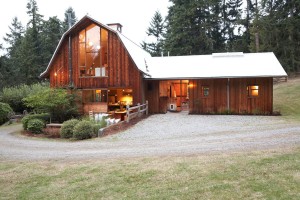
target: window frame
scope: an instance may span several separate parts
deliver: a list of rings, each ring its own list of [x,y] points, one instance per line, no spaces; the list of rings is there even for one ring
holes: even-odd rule
[[[201,88],[201,91],[202,97],[207,98],[209,97],[209,92],[210,94],[209,89],[211,88],[207,85],[203,85]]]
[[[247,88],[247,94],[248,98],[258,98],[260,95],[260,85],[256,84],[250,84],[252,85],[248,85]],[[256,91],[258,92],[255,92]]]
[[[78,49],[79,47],[78,54],[78,64],[79,78],[103,78],[108,77],[108,66],[109,38],[109,34],[107,29],[101,27],[94,23],[90,25],[81,30],[78,35]],[[100,47],[96,52],[94,48],[93,50],[87,48],[88,34],[88,30],[90,26],[95,25],[90,29],[93,29],[96,25],[99,29],[99,43]],[[89,68],[86,63],[89,61],[87,56],[93,57],[92,53],[93,54],[98,54],[99,56],[99,63],[96,64]],[[85,34],[83,39],[80,38],[81,34]],[[100,45],[104,43],[106,43],[107,44],[103,47]],[[106,52],[103,57],[102,55],[102,51]],[[105,36],[106,41],[102,41],[102,40]],[[83,66],[81,65],[84,61],[85,65]],[[102,34],[106,34],[103,38]],[[83,52],[80,48],[84,48]],[[80,54],[84,52],[84,56]],[[103,63],[106,61],[108,63]],[[106,48],[105,50],[102,48]]]

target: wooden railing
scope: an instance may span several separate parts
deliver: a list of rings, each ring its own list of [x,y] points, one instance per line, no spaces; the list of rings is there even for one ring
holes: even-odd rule
[[[129,107],[129,105],[126,106],[126,122],[128,122],[132,119],[138,117],[140,117],[144,112],[147,116],[148,114],[148,101],[145,102],[147,103],[140,105],[139,103],[138,105],[133,107]]]

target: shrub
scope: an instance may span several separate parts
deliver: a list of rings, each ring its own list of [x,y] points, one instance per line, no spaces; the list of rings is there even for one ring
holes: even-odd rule
[[[94,135],[92,135],[96,137],[98,134],[99,129],[103,128],[107,126],[107,124],[105,120],[105,118],[101,118],[103,119],[99,122],[95,124],[94,125]]]
[[[33,109],[35,112],[40,113],[45,112],[50,113],[52,118],[57,121],[62,122],[67,120],[78,116],[78,110],[76,104],[76,100],[77,96],[74,90],[72,93],[71,93],[64,89],[54,89],[49,88],[29,96],[23,99],[25,105]]]
[[[3,89],[0,95],[0,98],[2,102],[7,103],[12,107],[15,112],[23,113],[23,110],[28,109],[28,108],[21,99],[28,97],[26,96],[32,95],[40,91],[42,91],[48,88],[49,88],[49,83],[35,83],[37,84],[28,85],[22,84],[17,86],[7,87],[3,88]]]
[[[80,122],[74,127],[73,132],[73,137],[79,140],[87,139],[92,137],[94,131],[93,124],[92,122],[86,121],[82,121]]]
[[[62,126],[60,130],[60,134],[61,138],[69,138],[73,137],[73,130],[74,128],[80,121],[76,119],[70,119],[72,120],[65,121]]]
[[[36,134],[42,133],[42,129],[44,128],[45,124],[41,119],[32,119],[28,121],[27,130],[31,131],[33,133],[38,133]]]
[[[36,114],[28,115],[24,117],[23,118],[21,121],[23,125],[24,130],[27,130],[28,126],[28,124],[29,120],[34,119],[39,119],[45,122],[49,122],[50,120],[50,114],[46,113],[41,113],[43,114]]]
[[[10,104],[0,102],[0,125],[1,125],[7,121],[9,120],[9,114],[13,112],[12,108],[8,105]]]

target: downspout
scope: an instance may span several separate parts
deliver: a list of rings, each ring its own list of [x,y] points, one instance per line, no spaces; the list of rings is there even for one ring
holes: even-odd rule
[[[68,49],[69,58],[68,56],[69,68],[69,87],[72,88],[73,88],[73,80],[72,71],[73,73],[72,64],[72,39],[71,34],[69,34]],[[68,13],[68,23],[69,29],[70,29],[72,25],[71,22],[71,13]]]
[[[230,112],[230,80],[228,77],[227,84],[227,111]]]

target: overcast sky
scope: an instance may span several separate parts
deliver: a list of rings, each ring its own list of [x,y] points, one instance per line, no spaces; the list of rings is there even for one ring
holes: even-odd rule
[[[167,16],[168,8],[170,4],[168,0],[36,0],[40,14],[44,15],[44,19],[48,19],[49,17],[56,16],[63,21],[64,17],[64,13],[67,8],[71,6],[75,11],[78,20],[80,20],[84,15],[89,14],[89,16],[102,23],[121,23],[123,26],[123,34],[138,44],[147,38],[146,33],[145,33],[156,10],[160,11],[163,16]],[[0,21],[0,43],[4,44],[3,38],[9,31],[8,25],[10,26],[13,18],[16,16],[21,21],[23,26],[26,26],[28,20],[27,9],[26,7],[28,0],[6,0],[1,2]]]

